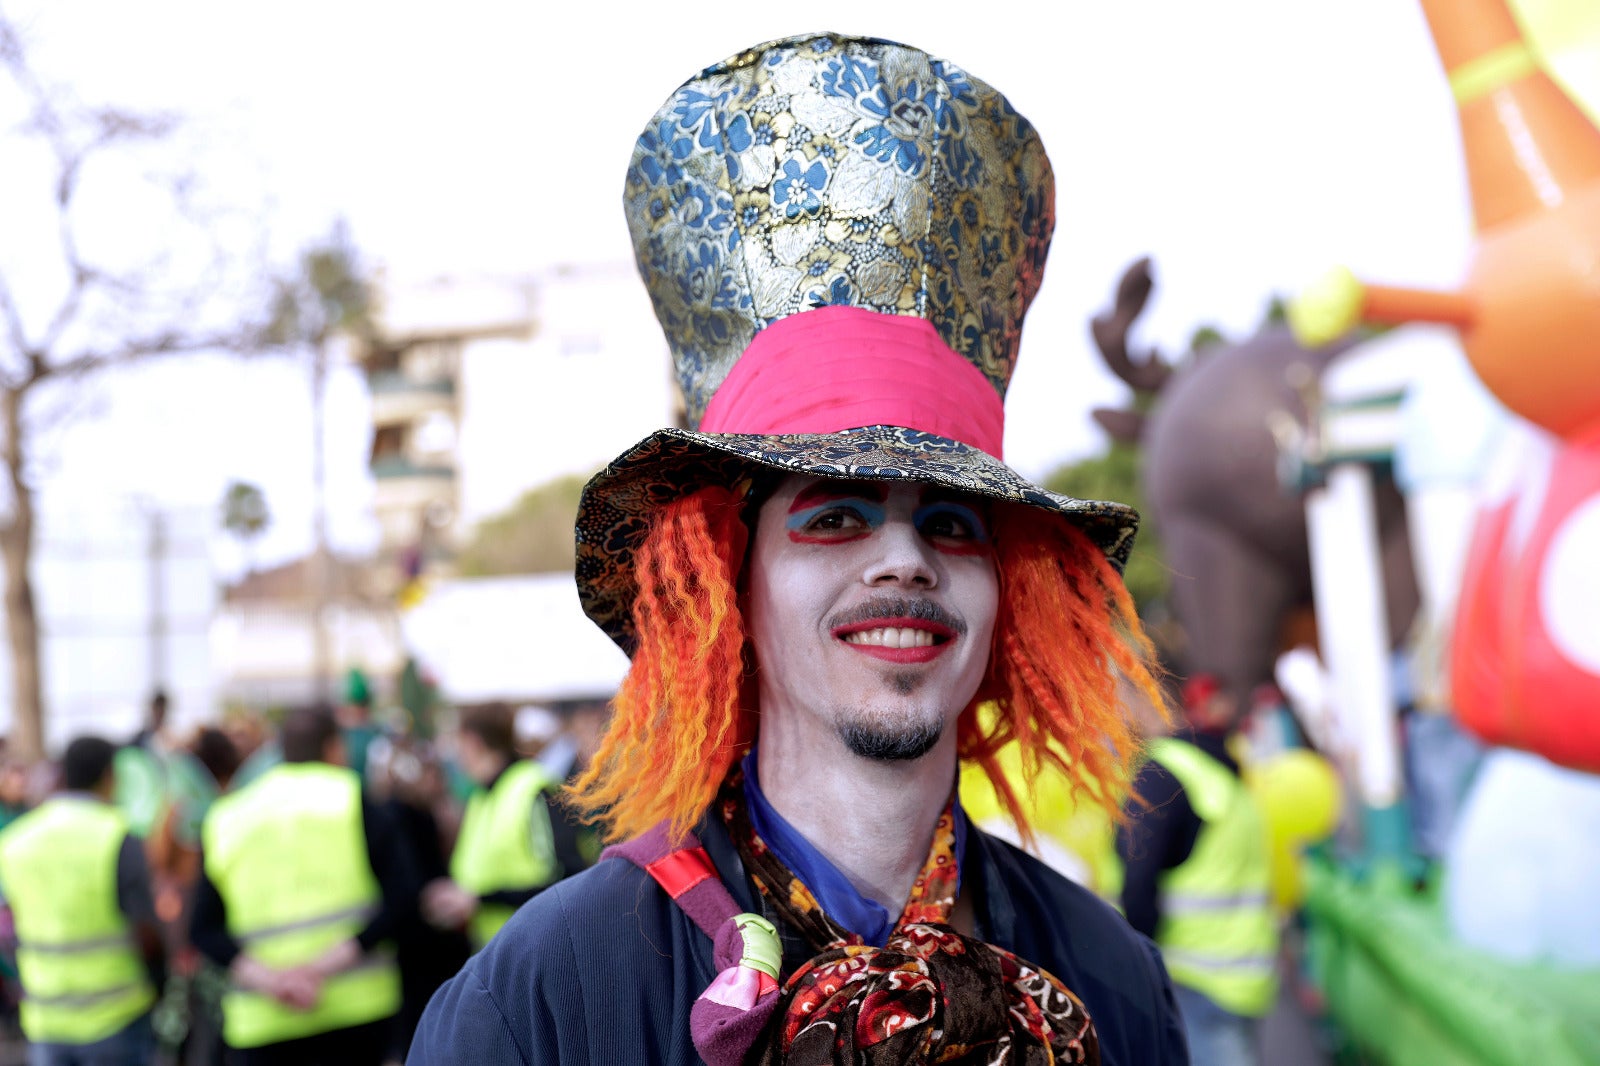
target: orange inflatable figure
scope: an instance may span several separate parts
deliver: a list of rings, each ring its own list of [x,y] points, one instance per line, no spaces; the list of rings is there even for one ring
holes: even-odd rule
[[[1600,131],[1542,67],[1503,0],[1421,0],[1456,100],[1478,235],[1463,285],[1457,292],[1443,292],[1360,283],[1345,271],[1333,274],[1291,307],[1291,321],[1303,342],[1322,344],[1362,323],[1438,322],[1456,326],[1476,372],[1495,395],[1515,413],[1564,437],[1579,433],[1600,418]]]
[[[1339,271],[1294,303],[1289,316],[1303,343],[1323,344],[1359,323],[1441,322],[1457,327],[1468,359],[1486,385],[1514,413],[1554,434],[1518,472],[1505,493],[1481,512],[1469,553],[1452,642],[1452,693],[1462,722],[1491,742],[1527,748],[1564,765],[1600,772],[1600,130],[1549,75],[1504,0],[1421,0],[1457,104],[1478,237],[1460,290],[1443,292],[1364,284]]]

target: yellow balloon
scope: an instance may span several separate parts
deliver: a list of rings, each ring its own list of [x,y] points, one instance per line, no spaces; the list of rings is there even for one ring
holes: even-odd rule
[[[1273,900],[1277,908],[1283,912],[1293,911],[1299,907],[1304,895],[1304,885],[1301,868],[1304,857],[1297,847],[1279,846],[1275,844],[1270,851],[1270,883]]]
[[[1261,811],[1268,835],[1271,889],[1275,904],[1285,912],[1299,907],[1305,893],[1302,872],[1304,846],[1327,838],[1338,825],[1343,803],[1343,789],[1337,771],[1328,760],[1306,749],[1290,749],[1252,765],[1246,764],[1245,777]]]
[[[1338,774],[1328,760],[1306,749],[1291,749],[1262,762],[1250,773],[1250,784],[1262,812],[1275,847],[1285,845],[1295,848],[1324,839],[1337,828],[1343,801],[1343,791]]]
[[[1029,788],[1017,744],[1013,742],[1000,751],[998,761],[1004,775],[1022,803],[1038,843],[1036,855],[1104,897],[1114,899],[1121,889],[1121,867],[1114,850],[1114,830],[1109,815],[1095,802],[1080,802],[1065,774],[1045,766]],[[1005,839],[1015,838],[1008,814],[987,775],[974,763],[963,763],[959,781],[961,804],[973,823]],[[995,714],[992,703],[978,708],[985,717]]]

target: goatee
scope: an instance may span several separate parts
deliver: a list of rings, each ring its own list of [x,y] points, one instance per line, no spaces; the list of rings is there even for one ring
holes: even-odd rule
[[[922,757],[934,748],[942,736],[943,723],[939,721],[897,725],[849,721],[840,724],[839,733],[849,750],[855,755],[876,761],[891,762],[911,761]]]

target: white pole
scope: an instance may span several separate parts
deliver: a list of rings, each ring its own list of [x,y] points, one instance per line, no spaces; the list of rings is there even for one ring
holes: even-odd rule
[[[1343,735],[1355,745],[1356,779],[1363,799],[1372,808],[1392,807],[1401,797],[1401,778],[1382,575],[1371,474],[1363,464],[1345,463],[1330,468],[1325,486],[1307,494],[1307,515],[1315,602],[1321,650],[1333,684],[1333,705]]]

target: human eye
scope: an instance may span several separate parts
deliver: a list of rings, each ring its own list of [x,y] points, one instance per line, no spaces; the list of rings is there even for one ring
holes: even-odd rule
[[[922,535],[938,543],[965,546],[978,546],[987,544],[989,538],[987,524],[975,508],[957,502],[938,502],[920,508],[916,516],[916,525]]]
[[[845,501],[833,501],[800,511],[790,516],[787,525],[790,539],[804,543],[835,543],[857,539],[869,535],[873,529],[882,524],[882,509],[866,501],[849,500]]]
[[[848,506],[835,506],[824,510],[811,519],[804,528],[816,532],[826,531],[849,532],[867,528],[867,520],[855,508]]]

